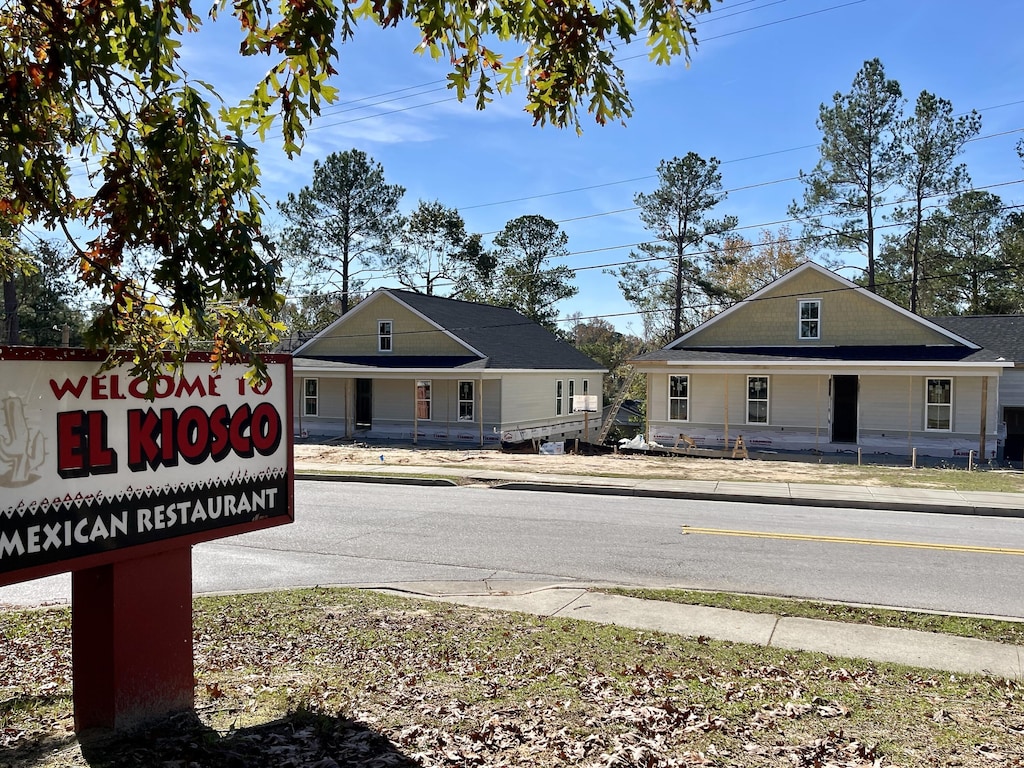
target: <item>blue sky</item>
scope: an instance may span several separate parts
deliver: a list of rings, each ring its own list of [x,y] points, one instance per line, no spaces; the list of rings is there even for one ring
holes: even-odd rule
[[[623,330],[641,333],[642,324],[602,266],[626,262],[631,245],[649,239],[634,209],[633,195],[653,189],[658,162],[691,152],[719,158],[727,199],[715,213],[738,215],[743,234],[755,239],[760,227],[789,219],[785,209],[803,190],[795,176],[814,167],[820,135],[815,125],[820,104],[847,90],[865,59],[880,57],[888,76],[899,81],[910,105],[923,88],[951,101],[956,111],[980,110],[983,137],[969,144],[963,156],[975,187],[989,186],[1009,204],[1024,203],[1024,166],[1013,148],[1024,134],[1024,61],[1018,35],[1024,27],[1024,1],[996,0],[970,4],[945,0],[725,0],[699,23],[700,44],[690,61],[659,68],[647,61],[642,42],[619,48],[636,111],[626,126],[584,124],[584,132],[533,127],[518,93],[498,100],[482,113],[469,102],[460,103],[444,88],[445,66],[412,52],[418,41],[411,28],[383,31],[365,25],[341,51],[338,100],[314,123],[301,156],[288,161],[272,139],[258,145],[265,197],[271,203],[311,182],[313,160],[356,147],[383,164],[388,181],[407,187],[402,209],[410,212],[420,198],[459,208],[470,231],[491,235],[517,216],[538,213],[559,222],[570,238],[567,265],[577,271],[578,296],[559,305],[563,317],[579,310],[585,316],[605,316]],[[182,64],[193,74],[210,80],[227,99],[238,97],[266,64],[241,62],[234,42],[211,44],[222,32],[221,23],[186,44]],[[843,256],[847,263],[861,263],[857,256]]]

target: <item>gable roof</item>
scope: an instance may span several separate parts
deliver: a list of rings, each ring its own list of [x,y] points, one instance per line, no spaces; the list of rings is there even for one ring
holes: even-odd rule
[[[382,288],[377,291],[297,350],[294,356],[379,367],[477,368],[530,370],[535,369],[555,370],[560,369],[604,371],[604,367],[535,322],[513,309],[395,289]],[[328,331],[343,323],[355,313],[368,307],[386,296],[401,304],[466,348],[467,356],[442,358],[425,355],[413,357],[329,356],[303,356],[303,349]]]
[[[950,343],[965,346],[971,349],[980,349],[979,345],[957,334],[949,329],[911,312],[828,269],[812,261],[807,261],[774,280],[746,298],[736,303],[668,344],[664,349],[684,349],[692,346],[684,343],[736,312],[742,311],[752,303],[761,300],[784,284],[809,271],[816,272],[836,284],[836,291],[854,291],[869,301],[877,303],[882,309],[896,313],[948,339]],[[802,294],[793,294],[794,299]]]

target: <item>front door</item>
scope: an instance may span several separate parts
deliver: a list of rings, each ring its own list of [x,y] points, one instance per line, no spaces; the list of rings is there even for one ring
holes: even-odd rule
[[[355,412],[355,422],[356,429],[370,429],[372,425],[372,379],[356,379]]]
[[[854,375],[834,375],[831,380],[832,394],[832,442],[841,443],[857,443],[858,389],[858,377]]]
[[[1006,437],[1004,447],[1004,458],[1009,461],[1019,462],[1024,461],[1024,408],[1008,408],[1004,408],[1004,418],[1006,425]]]

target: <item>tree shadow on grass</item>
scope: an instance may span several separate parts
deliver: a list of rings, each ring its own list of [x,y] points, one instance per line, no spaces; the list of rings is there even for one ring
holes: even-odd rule
[[[364,724],[339,716],[331,716],[300,710],[272,722],[222,733],[209,728],[193,711],[178,713],[130,731],[120,732],[91,732],[80,735],[78,742],[85,763],[92,768],[263,768],[286,766],[320,768],[416,768],[420,765],[403,753],[384,736]],[[30,758],[28,754],[5,756],[0,749],[0,766],[6,765],[5,760],[15,758],[10,765],[29,766],[83,765],[80,759],[54,763],[54,750],[66,749],[72,740],[51,739],[49,745],[37,742]]]

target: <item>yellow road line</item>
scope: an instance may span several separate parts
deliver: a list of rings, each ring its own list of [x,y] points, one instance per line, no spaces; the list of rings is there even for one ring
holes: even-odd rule
[[[682,534],[698,534],[803,541],[855,544],[962,552],[1024,556],[1024,549],[1019,549],[965,545],[928,543],[825,536],[805,534],[788,534],[768,532],[748,531],[695,527],[683,525]]]

